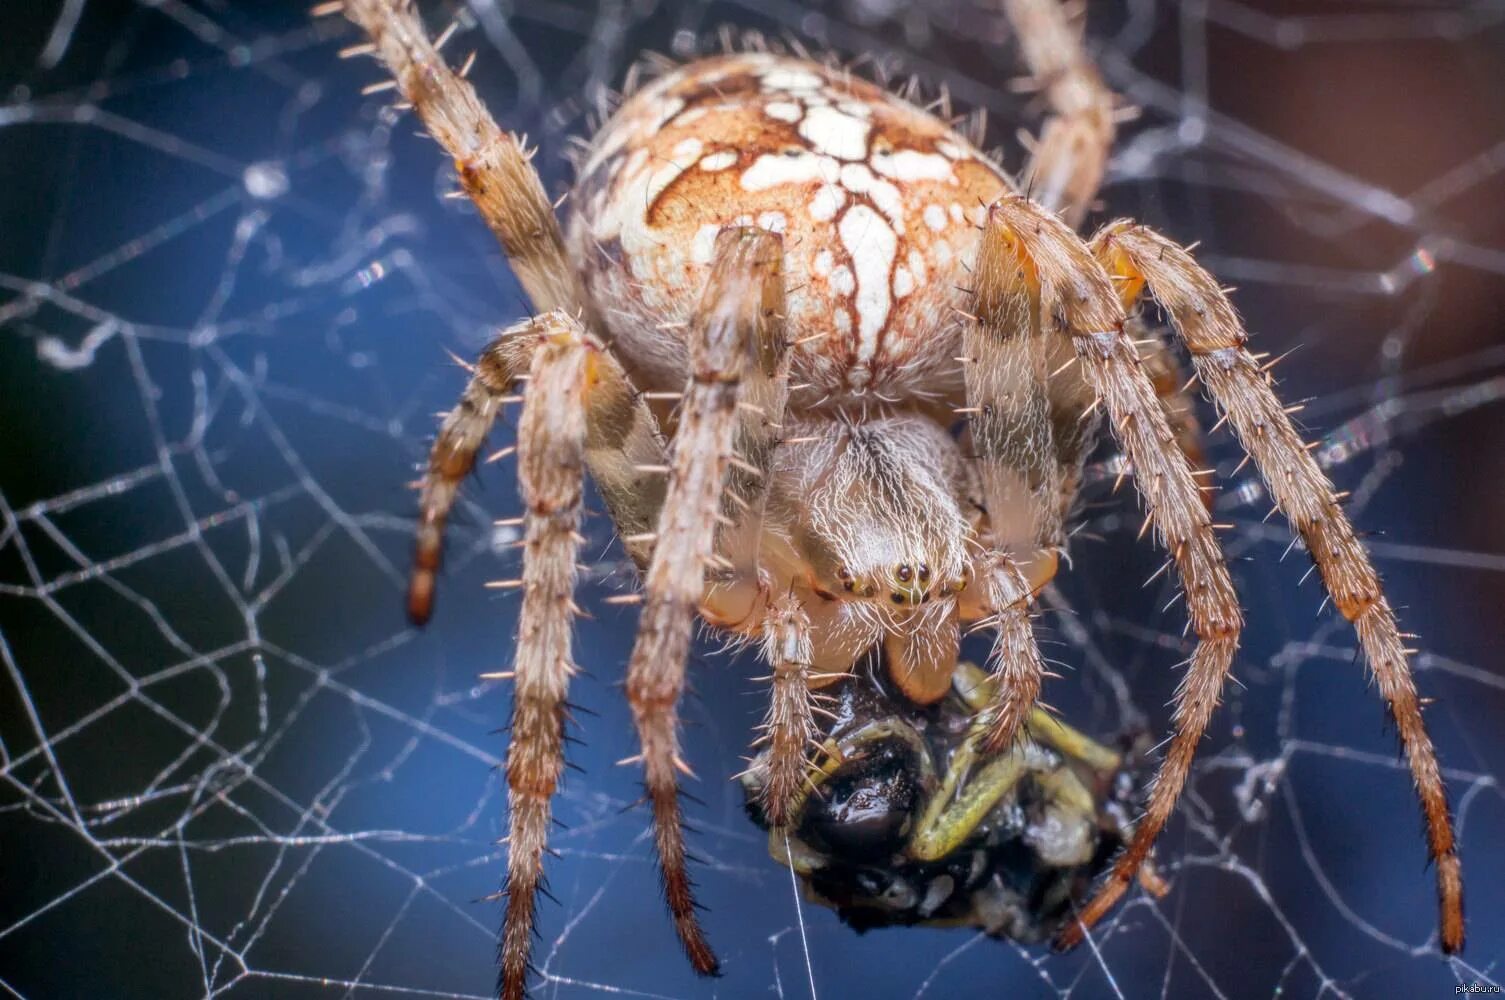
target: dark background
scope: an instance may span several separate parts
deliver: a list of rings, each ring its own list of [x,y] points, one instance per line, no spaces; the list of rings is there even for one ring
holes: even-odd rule
[[[523,306],[495,245],[465,204],[439,197],[454,185],[435,147],[361,88],[382,78],[370,61],[335,58],[354,34],[291,3],[10,3],[0,14],[0,984],[20,997],[485,995],[491,986],[503,805],[497,774],[508,695],[476,675],[507,667],[516,605],[481,587],[514,564],[486,524],[516,512],[510,461],[486,470],[469,489],[435,623],[422,636],[403,628],[399,598],[414,500],[404,486],[463,378],[444,351],[467,355]],[[945,930],[851,933],[826,911],[804,907],[814,981],[820,996],[1439,996],[1498,975],[1505,948],[1504,674],[1498,653],[1504,584],[1505,198],[1505,6],[1121,1],[1091,4],[1087,31],[1111,84],[1146,112],[1124,129],[1101,219],[1130,213],[1189,243],[1231,285],[1263,351],[1296,350],[1280,374],[1352,506],[1422,653],[1415,660],[1461,828],[1472,940],[1459,962],[1436,956],[1434,896],[1413,794],[1350,634],[1305,572],[1247,469],[1232,477],[1218,504],[1251,620],[1243,653],[1185,804],[1158,850],[1173,894],[1127,905],[1090,948],[1064,958]],[[770,861],[730,782],[762,704],[755,663],[704,650],[687,710],[703,900],[726,977],[699,983],[682,962],[660,903],[633,772],[611,764],[635,751],[616,683],[631,638],[632,613],[601,604],[619,557],[598,517],[576,696],[593,713],[565,795],[536,959],[548,978],[538,995],[804,996],[810,991],[787,872]],[[585,100],[647,49],[685,53],[722,23],[753,27],[907,70],[992,113],[991,135],[1017,167],[1016,127],[1038,124],[998,15],[974,3],[718,4],[625,2],[482,4],[447,52],[480,51],[475,79],[500,119],[542,142],[545,179],[564,190],[564,137],[586,131]],[[1139,512],[1100,480],[1042,629],[1063,674],[1047,695],[1076,724],[1105,735],[1140,718],[1162,731],[1184,649],[1181,611],[1161,584],[1141,589],[1160,557],[1132,540]],[[1241,456],[1221,438],[1212,453],[1226,476]]]

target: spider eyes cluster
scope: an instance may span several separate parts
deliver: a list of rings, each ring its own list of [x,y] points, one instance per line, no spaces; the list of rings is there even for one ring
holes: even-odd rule
[[[931,587],[934,575],[928,563],[913,564],[906,562],[894,566],[887,572],[887,579],[881,581],[891,603],[897,606],[915,606],[929,602],[932,598],[943,595],[954,595],[965,589],[966,579],[960,579],[939,587]],[[873,598],[880,594],[880,584],[855,576],[847,566],[837,568],[836,577],[841,582],[843,591],[856,597]]]

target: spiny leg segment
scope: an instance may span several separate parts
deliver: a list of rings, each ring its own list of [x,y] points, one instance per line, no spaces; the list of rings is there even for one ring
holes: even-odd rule
[[[721,530],[717,531],[718,550],[734,553],[733,560],[710,574],[700,613],[706,620],[731,629],[745,630],[768,605],[767,581],[760,567],[760,550],[775,454],[786,433],[784,427],[789,394],[791,347],[783,332],[783,282],[770,280],[762,284],[762,313],[767,317],[745,349],[747,356],[742,368],[737,398],[733,454],[721,505]]]
[[[558,222],[538,174],[530,163],[531,155],[515,136],[500,129],[461,72],[452,71],[428,37],[411,0],[348,0],[319,6],[320,12],[342,10],[372,41],[345,51],[350,55],[373,52],[383,61],[406,101],[412,105],[432,137],[453,157],[460,183],[502,245],[519,280],[538,313],[558,308],[584,317],[587,327],[600,329],[589,314],[578,271],[569,263]]]
[[[1399,730],[1425,816],[1431,856],[1437,866],[1441,949],[1449,955],[1462,949],[1464,938],[1461,864],[1457,854],[1443,779],[1424,721],[1403,638],[1368,554],[1342,509],[1334,487],[1313,458],[1274,391],[1270,376],[1246,349],[1247,334],[1224,290],[1182,247],[1144,227],[1121,220],[1104,227],[1092,241],[1092,251],[1116,281],[1125,307],[1131,307],[1145,290],[1163,307],[1190,353],[1196,374],[1259,470],[1276,504],[1304,541],[1337,608],[1354,626],[1364,653]]]
[[[964,369],[971,441],[987,508],[991,551],[978,559],[976,572],[996,636],[989,664],[994,681],[991,703],[985,710],[988,750],[1002,753],[1010,748],[1026,716],[1038,701],[1045,668],[1029,619],[1032,591],[1016,560],[1055,549],[1065,541],[1061,530],[1062,463],[1058,459],[1048,388],[1046,333],[1039,328],[1036,300],[1021,284],[1023,277],[1003,242],[984,240],[974,272],[973,312],[964,328]]]
[[[795,807],[811,777],[808,749],[819,746],[814,718],[814,695],[810,689],[812,648],[809,618],[795,597],[791,594],[775,599],[764,622],[762,659],[771,667],[769,704],[761,734],[753,746],[767,746],[768,752],[759,786],[760,804],[771,828],[777,830],[788,827],[795,820]]]
[[[524,997],[542,864],[551,818],[551,800],[563,771],[568,682],[575,671],[571,634],[576,608],[573,598],[579,544],[587,410],[584,402],[591,352],[578,325],[556,313],[535,324],[529,335],[538,341],[519,425],[518,442],[518,479],[525,510],[522,606],[513,667],[514,692],[511,737],[506,766],[509,790],[508,868],[504,925],[499,947],[499,994],[509,1000]]]
[[[410,620],[419,625],[426,623],[432,611],[438,571],[441,565],[444,530],[461,486],[474,467],[479,452],[519,377],[529,368],[529,353],[536,342],[532,320],[511,327],[486,347],[471,371],[471,378],[455,408],[445,416],[429,456],[427,469],[420,483],[419,521],[415,536],[414,564],[408,586],[407,609]]]
[[[1157,836],[1169,818],[1183,788],[1200,739],[1217,704],[1235,652],[1244,620],[1208,511],[1134,346],[1124,332],[1125,314],[1108,275],[1077,236],[1057,216],[1020,196],[1002,199],[990,211],[983,238],[985,248],[1002,249],[1021,275],[1020,287],[1039,300],[1030,307],[1043,329],[1072,339],[1082,373],[1106,409],[1112,431],[1129,458],[1157,538],[1170,553],[1182,583],[1197,644],[1178,690],[1173,718],[1176,731],[1151,790],[1145,816],[1139,822],[1133,842],[1117,860],[1104,885],[1057,941],[1063,948],[1079,943],[1084,931],[1111,909],[1138,872]]]
[[[782,311],[781,241],[771,233],[754,229],[728,229],[718,236],[708,281],[691,325],[690,376],[675,437],[668,489],[645,581],[645,597],[638,635],[628,667],[627,692],[639,736],[648,797],[650,801],[666,899],[688,958],[699,973],[715,974],[720,966],[699,925],[689,877],[678,796],[677,771],[689,771],[679,755],[677,706],[683,690],[692,629],[707,571],[718,566],[715,544],[722,497],[732,463],[740,383],[758,337],[783,335],[774,328]]]
[[[1003,0],[1003,5],[1029,69],[1053,112],[1036,141],[1025,175],[1030,196],[1045,207],[1062,212],[1070,226],[1079,225],[1091,207],[1102,184],[1116,129],[1114,99],[1083,47],[1081,29],[1070,22],[1063,0]]]
[[[1207,468],[1205,432],[1197,413],[1194,397],[1190,390],[1192,384],[1182,363],[1160,332],[1148,328],[1140,319],[1131,315],[1126,329],[1134,339],[1145,368],[1176,438],[1177,444],[1199,475],[1211,475],[1211,470]],[[1204,481],[1201,486],[1205,504],[1211,509],[1216,495],[1216,487]],[[1131,304],[1126,302],[1124,307],[1132,312]]]

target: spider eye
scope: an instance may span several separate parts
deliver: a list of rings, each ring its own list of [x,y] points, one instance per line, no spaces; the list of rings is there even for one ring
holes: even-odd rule
[[[900,564],[897,568],[896,573],[897,579],[901,582],[908,582],[914,577],[914,572],[911,566],[907,564]]]
[[[921,583],[928,583],[931,578],[931,571],[927,564],[922,563],[919,567],[918,574],[918,578]]]
[[[799,829],[800,838],[825,852],[848,861],[885,859],[902,848],[920,793],[913,750],[898,740],[888,739],[865,746],[863,756],[851,759],[821,786],[821,794],[810,796]]]

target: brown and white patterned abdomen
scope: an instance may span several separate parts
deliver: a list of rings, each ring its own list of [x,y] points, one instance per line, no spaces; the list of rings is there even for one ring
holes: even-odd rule
[[[648,382],[676,388],[684,376],[684,321],[704,284],[716,232],[730,225],[752,225],[778,232],[784,239],[788,331],[796,347],[795,382],[811,384],[807,398],[899,400],[954,395],[960,389],[958,308],[964,307],[985,207],[1010,189],[1009,181],[970,144],[943,122],[870,83],[812,62],[761,52],[704,59],[673,71],[632,96],[595,137],[574,192],[567,239],[573,256],[620,353]]]

